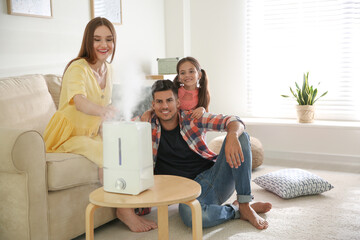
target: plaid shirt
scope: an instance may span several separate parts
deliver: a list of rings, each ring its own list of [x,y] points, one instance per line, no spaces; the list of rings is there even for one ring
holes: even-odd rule
[[[235,116],[216,115],[209,113],[205,112],[201,118],[195,119],[191,117],[192,111],[185,111],[179,110],[179,116],[180,132],[184,139],[192,150],[204,158],[212,161],[216,161],[217,155],[208,148],[204,139],[206,131],[225,131],[227,127],[230,122],[237,121],[243,124],[239,117]],[[151,120],[153,149],[153,153],[154,163],[155,164],[159,145],[161,136],[161,126],[159,120],[155,114],[153,114]]]

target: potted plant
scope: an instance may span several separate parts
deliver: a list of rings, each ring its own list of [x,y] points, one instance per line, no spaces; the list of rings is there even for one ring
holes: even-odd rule
[[[299,86],[295,81],[295,84],[296,88],[294,92],[290,86],[290,91],[298,103],[297,108],[298,121],[301,123],[310,123],[314,121],[314,106],[313,106],[318,99],[324,96],[329,92],[327,91],[321,95],[322,96],[316,98],[318,92],[317,88],[315,88],[311,85],[309,84],[308,79],[309,72],[305,73],[307,74],[304,73],[302,89]],[[280,95],[283,97],[289,97],[291,96],[285,95]]]

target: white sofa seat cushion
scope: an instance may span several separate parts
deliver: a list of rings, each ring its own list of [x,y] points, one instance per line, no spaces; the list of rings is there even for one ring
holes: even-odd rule
[[[99,182],[98,175],[98,169],[97,165],[90,161],[86,158],[80,155],[68,153],[47,153],[46,156],[47,165],[48,187],[48,191],[54,191],[66,189],[73,187],[78,186]]]

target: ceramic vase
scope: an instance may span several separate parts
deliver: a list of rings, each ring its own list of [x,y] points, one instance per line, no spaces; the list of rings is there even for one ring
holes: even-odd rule
[[[297,111],[298,121],[300,123],[312,123],[314,120],[314,113],[315,107],[312,105],[297,105],[296,107]]]

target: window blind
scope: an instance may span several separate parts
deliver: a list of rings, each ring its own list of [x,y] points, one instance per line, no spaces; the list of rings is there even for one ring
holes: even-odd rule
[[[318,89],[318,96],[328,90],[328,95],[321,98],[315,103],[316,111],[316,119],[331,120],[345,120],[360,121],[360,1],[322,0],[318,1],[310,0],[246,0],[245,61],[245,72],[247,91],[247,102],[246,106],[249,117],[292,118],[296,116],[295,106],[298,102],[293,98],[283,98],[280,94],[291,95],[289,87],[295,88],[296,81],[301,87],[304,73],[309,72],[309,83]]]

